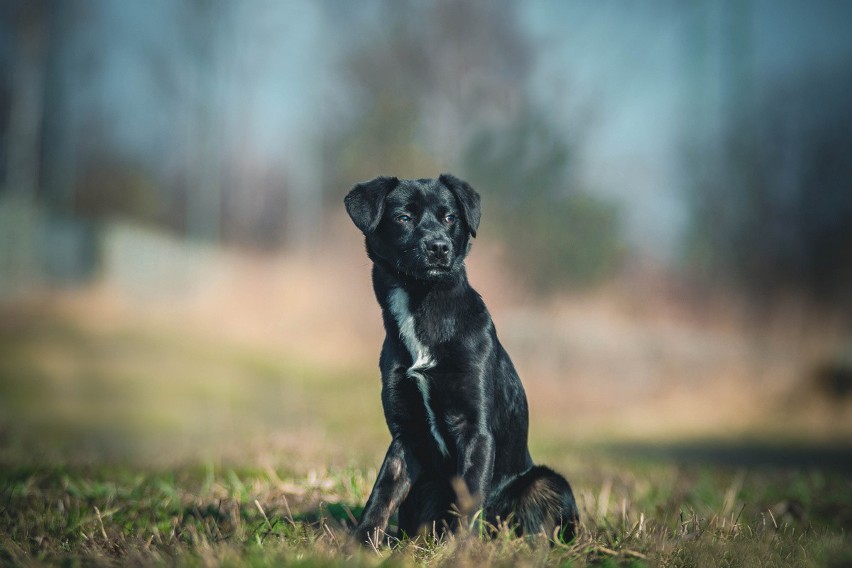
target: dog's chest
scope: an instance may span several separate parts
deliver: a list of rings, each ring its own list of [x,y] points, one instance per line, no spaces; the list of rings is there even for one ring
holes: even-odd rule
[[[437,426],[437,419],[430,403],[430,386],[425,372],[436,366],[437,362],[427,346],[423,344],[417,336],[415,322],[410,306],[409,295],[401,288],[392,288],[388,295],[388,305],[400,331],[400,338],[412,357],[412,364],[407,371],[407,376],[415,381],[421,394],[429,423],[430,429],[439,449],[446,456],[450,455],[447,446]]]

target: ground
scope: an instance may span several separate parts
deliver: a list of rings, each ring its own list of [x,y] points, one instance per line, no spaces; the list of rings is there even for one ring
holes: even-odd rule
[[[192,302],[124,298],[110,284],[0,305],[0,565],[189,565],[672,566],[846,566],[852,564],[852,546],[845,535],[852,525],[852,447],[849,443],[849,401],[826,399],[789,379],[808,362],[767,331],[743,350],[743,334],[729,326],[678,313],[649,321],[642,313],[586,297],[542,306],[506,289],[481,288],[526,385],[531,405],[531,449],[534,459],[564,473],[575,489],[583,520],[578,538],[564,545],[542,538],[481,537],[477,526],[442,540],[389,541],[362,548],[348,541],[348,530],[364,504],[388,440],[380,409],[376,360],[382,326],[368,286],[366,263],[354,265],[359,278],[279,279],[277,273],[341,270],[332,257],[327,266],[309,268],[296,259],[271,265],[240,260],[240,285],[193,298]],[[752,371],[763,377],[757,387],[736,382]],[[491,282],[488,265],[472,268],[476,280]],[[352,291],[348,297],[329,289],[329,279]],[[312,312],[317,304],[333,312]]]

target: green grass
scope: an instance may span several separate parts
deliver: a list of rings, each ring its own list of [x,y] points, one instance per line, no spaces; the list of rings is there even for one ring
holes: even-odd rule
[[[118,565],[134,564],[243,565],[389,565],[622,566],[843,566],[852,560],[852,550],[841,527],[848,522],[852,501],[848,478],[840,473],[777,471],[750,472],[647,464],[632,468],[597,453],[573,480],[583,509],[583,529],[573,543],[553,544],[543,538],[517,539],[504,532],[492,540],[466,531],[442,540],[395,541],[375,548],[355,546],[347,537],[347,528],[359,513],[372,479],[361,469],[345,468],[303,478],[282,472],[187,466],[158,472],[136,468],[5,468],[0,476],[0,562],[5,564]],[[614,478],[603,472],[608,468],[621,472]],[[793,496],[784,489],[793,486]]]
[[[627,444],[613,440],[577,446],[568,428],[546,430],[541,424],[559,424],[562,417],[533,417],[531,439],[534,458],[565,473],[575,489],[582,515],[582,529],[573,543],[555,544],[544,538],[513,538],[505,530],[492,540],[467,531],[439,540],[390,541],[374,548],[352,544],[347,533],[367,497],[387,440],[378,401],[379,387],[374,368],[347,372],[292,354],[223,342],[210,336],[143,326],[130,321],[101,329],[46,310],[0,311],[0,565],[89,565],[494,566],[844,566],[852,564],[852,549],[845,534],[852,525],[852,488],[848,448],[688,440],[675,445]]]

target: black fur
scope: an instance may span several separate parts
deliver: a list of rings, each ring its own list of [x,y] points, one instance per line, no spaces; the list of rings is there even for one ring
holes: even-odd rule
[[[380,358],[383,409],[392,440],[355,533],[363,541],[384,530],[397,509],[400,533],[411,536],[428,530],[453,528],[457,519],[454,509],[469,513],[482,508],[489,523],[509,522],[519,534],[544,532],[570,541],[575,532],[579,517],[570,485],[562,476],[543,466],[534,466],[527,447],[528,411],[524,390],[510,359],[497,338],[493,322],[479,294],[468,284],[464,261],[479,226],[481,211],[479,195],[466,183],[446,173],[437,179],[402,180],[384,176],[355,186],[345,198],[347,212],[366,238],[367,255],[373,262],[373,285],[387,331]]]

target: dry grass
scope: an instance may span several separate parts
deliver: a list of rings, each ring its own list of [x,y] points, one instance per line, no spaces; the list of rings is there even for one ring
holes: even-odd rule
[[[349,541],[347,529],[370,487],[371,479],[358,469],[331,470],[297,478],[272,469],[247,471],[188,467],[156,472],[134,469],[73,470],[41,468],[4,471],[0,525],[0,561],[9,564],[83,564],[88,565],[179,564],[328,565],[533,566],[642,565],[682,566],[840,566],[852,559],[852,551],[837,523],[850,521],[850,487],[840,476],[808,474],[701,472],[654,464],[639,473],[594,479],[586,472],[575,477],[584,520],[580,535],[569,544],[552,543],[545,536],[519,539],[502,530],[495,538],[481,537],[469,529],[444,539],[392,540],[364,548]],[[769,505],[791,480],[808,502],[795,510],[785,501]],[[841,498],[846,509],[831,512],[829,501]]]

